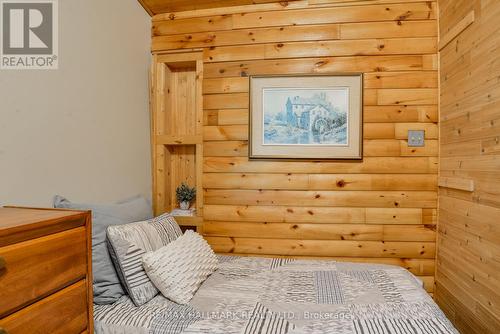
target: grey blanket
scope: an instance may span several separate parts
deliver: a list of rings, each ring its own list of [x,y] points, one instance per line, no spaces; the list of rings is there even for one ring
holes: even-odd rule
[[[117,334],[238,333],[261,333],[265,334],[288,333],[384,334],[388,333],[407,334],[431,334],[458,333],[423,288],[420,282],[409,271],[396,266],[312,260],[300,260],[221,256],[219,269],[204,282],[189,305],[178,305],[159,295],[142,307],[135,307],[126,295],[112,305],[94,305],[95,333]]]

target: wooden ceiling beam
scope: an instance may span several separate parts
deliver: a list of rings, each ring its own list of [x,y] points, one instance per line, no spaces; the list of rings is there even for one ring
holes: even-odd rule
[[[215,8],[248,5],[270,3],[288,3],[288,1],[278,0],[194,0],[137,0],[151,16],[162,13],[186,11]]]

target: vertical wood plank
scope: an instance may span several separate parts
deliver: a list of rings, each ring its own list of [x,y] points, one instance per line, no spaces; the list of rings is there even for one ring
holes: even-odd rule
[[[439,225],[435,299],[461,333],[494,334],[500,330],[500,285],[499,274],[500,242],[500,179],[498,175],[500,164],[499,151],[488,148],[498,142],[500,132],[498,126],[500,98],[498,86],[498,46],[500,39],[498,20],[500,13],[500,2],[475,0],[466,1],[440,0],[440,79],[441,83],[440,104],[440,131],[441,135],[440,158]]]

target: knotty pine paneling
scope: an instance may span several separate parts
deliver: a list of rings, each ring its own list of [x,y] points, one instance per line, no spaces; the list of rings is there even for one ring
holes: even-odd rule
[[[500,40],[500,26],[497,21],[500,14],[500,2],[484,0],[440,0],[440,30],[442,39],[465,17],[474,11],[474,22],[455,37],[441,50],[440,65],[441,73],[440,140],[440,176],[473,185],[473,191],[441,187],[439,193],[439,227],[435,299],[462,333],[500,333],[500,146],[499,142],[500,134],[500,94],[499,83],[500,71],[498,51]]]
[[[152,39],[152,52],[163,52],[202,49],[204,58],[203,101],[203,143],[204,235],[217,252],[265,256],[315,257],[401,265],[421,277],[428,291],[433,292],[436,244],[438,148],[438,109],[437,6],[435,1],[377,0],[352,2],[328,1],[291,2],[288,6],[263,4],[250,6],[219,8],[158,15],[153,18]],[[364,72],[364,158],[362,162],[322,161],[248,161],[249,75],[334,73],[332,72]],[[406,138],[408,129],[426,130],[426,146],[419,148],[408,147]]]
[[[415,71],[435,71],[437,68],[437,55],[397,55],[395,56],[357,56],[335,57],[317,57],[296,59],[256,60],[249,60],[237,62],[208,63],[204,65],[204,78],[212,78],[256,75],[260,73],[273,74],[293,73],[300,74],[304,73],[308,74],[319,73],[344,72],[355,72],[374,73],[375,75],[380,72]]]
[[[210,10],[211,8],[215,8],[227,6],[242,6],[257,3],[268,4],[272,5],[274,3],[279,2],[279,0],[219,0],[216,1],[212,0],[198,0],[194,1],[186,0],[139,0],[139,1],[150,15],[179,11],[189,11]],[[273,8],[273,6],[268,7]]]

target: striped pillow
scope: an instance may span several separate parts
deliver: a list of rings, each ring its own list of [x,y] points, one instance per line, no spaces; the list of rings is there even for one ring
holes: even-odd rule
[[[202,236],[195,232],[188,230],[184,235],[168,245],[154,252],[150,252],[143,257],[143,265],[149,277],[155,285],[165,297],[179,304],[186,304],[191,300],[201,284],[218,268],[218,261],[217,257],[207,242]]]
[[[153,285],[143,268],[142,263],[142,256],[148,252],[154,251],[164,246],[177,239],[182,233],[174,218],[169,214],[164,214],[155,218],[149,220],[120,225],[115,225],[107,227],[107,235],[109,251],[119,277],[122,283],[135,305],[139,306],[151,300],[158,292],[157,288]]]

